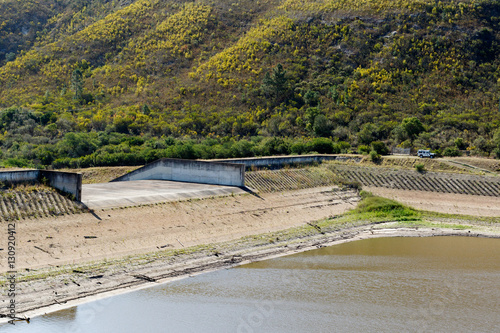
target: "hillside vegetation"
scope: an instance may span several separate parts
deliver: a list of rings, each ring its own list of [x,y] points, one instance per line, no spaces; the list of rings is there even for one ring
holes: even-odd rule
[[[322,0],[308,1],[286,0],[193,1],[125,0],[0,0],[0,135],[2,162],[5,166],[24,166],[81,167],[115,165],[139,165],[162,157],[211,158],[315,152],[324,153],[340,152],[385,153],[392,147],[428,148],[447,156],[461,155],[465,150],[475,155],[500,157],[500,80],[500,2],[492,0],[390,0]]]

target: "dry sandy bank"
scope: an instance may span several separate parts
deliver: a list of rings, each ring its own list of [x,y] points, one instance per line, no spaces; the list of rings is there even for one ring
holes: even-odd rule
[[[48,281],[40,280],[21,284],[22,293],[18,300],[19,314],[28,317],[32,317],[67,308],[83,303],[168,282],[219,269],[228,268],[260,260],[264,260],[356,240],[379,237],[417,237],[440,236],[460,236],[500,238],[500,228],[483,228],[473,227],[467,230],[432,228],[414,228],[394,227],[395,223],[390,222],[376,225],[368,225],[340,230],[335,232],[297,238],[293,240],[265,245],[254,246],[250,243],[236,250],[229,250],[223,253],[219,252],[202,251],[177,256],[168,260],[146,260],[139,264],[127,265],[120,263],[111,264],[103,270],[96,270],[80,271],[57,275]],[[229,244],[224,245],[229,248]]]
[[[16,261],[17,269],[34,269],[65,264],[73,264],[134,254],[145,253],[167,248],[180,248],[237,239],[241,237],[289,228],[343,213],[354,206],[359,199],[354,191],[332,191],[333,186],[259,195],[245,195],[209,198],[123,209],[101,210],[89,213],[62,216],[54,218],[28,219],[16,222],[16,234],[17,250]],[[0,274],[7,271],[7,261],[3,259],[0,263]]]
[[[455,235],[497,237],[500,233],[499,226],[472,226],[467,230],[424,228],[398,228],[392,223],[345,228],[328,233],[298,234],[294,238],[284,241],[268,235],[252,236],[300,226],[325,218],[342,214],[354,206],[360,197],[354,192],[333,191],[330,187],[267,194],[220,197],[133,208],[98,211],[93,214],[63,216],[55,219],[24,220],[18,222],[18,272],[29,268],[28,274],[39,274],[39,278],[18,282],[17,314],[32,316],[58,310],[95,299],[209,271],[349,241],[371,237]],[[495,213],[498,206],[480,197],[466,196],[468,205],[455,206],[458,195],[447,195],[422,192],[396,193],[392,189],[390,193],[378,193],[384,196],[394,195],[396,199],[424,209],[440,211],[451,205],[454,213],[470,214],[470,202],[474,202],[476,209],[490,211],[489,216],[500,216]],[[418,197],[422,195],[434,195],[428,198],[432,206],[420,207],[410,202],[411,197]],[[168,256],[152,252],[177,249],[175,253]],[[7,271],[6,266],[1,266],[2,272]],[[369,189],[376,193],[381,189]],[[184,250],[187,246],[195,249]],[[244,241],[239,238],[247,236]]]
[[[367,187],[366,190],[371,192],[376,195],[392,199],[417,209],[442,213],[467,215],[487,217],[500,217],[500,197],[467,195],[463,194],[444,193],[421,191],[393,189],[377,187]]]

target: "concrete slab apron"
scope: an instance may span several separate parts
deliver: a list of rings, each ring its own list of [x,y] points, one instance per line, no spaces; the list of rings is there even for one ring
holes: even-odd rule
[[[135,181],[128,181],[107,183],[91,184],[86,184],[82,185],[82,201],[89,209],[105,209],[109,208],[133,206],[162,202],[183,200],[193,198],[201,198],[213,196],[227,195],[232,193],[236,194],[245,193],[245,191],[238,187],[193,183],[159,180],[139,180]]]

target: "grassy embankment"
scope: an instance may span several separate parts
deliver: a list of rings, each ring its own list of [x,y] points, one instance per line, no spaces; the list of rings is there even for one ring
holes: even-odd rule
[[[431,227],[461,229],[474,229],[474,227],[493,226],[500,223],[500,217],[481,217],[453,214],[440,213],[418,210],[404,205],[394,200],[376,196],[366,191],[361,191],[360,193],[362,200],[358,203],[357,207],[343,215],[319,221],[313,224],[283,231],[276,233],[276,238],[280,240],[290,239],[309,236],[315,232],[328,233],[359,226],[368,225],[375,225],[387,222],[396,222],[393,227]],[[269,235],[269,240],[274,236]]]

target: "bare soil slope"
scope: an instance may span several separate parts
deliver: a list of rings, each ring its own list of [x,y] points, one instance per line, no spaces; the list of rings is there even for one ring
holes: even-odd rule
[[[169,247],[178,248],[231,240],[246,236],[293,227],[343,213],[354,206],[359,197],[355,191],[333,191],[332,186],[277,193],[264,194],[260,196],[250,195],[232,196],[209,199],[175,202],[141,207],[100,211],[91,213],[17,221],[17,261],[18,269],[43,267],[68,263],[77,263],[100,259],[147,252]],[[7,261],[0,262],[0,271],[5,273]]]

